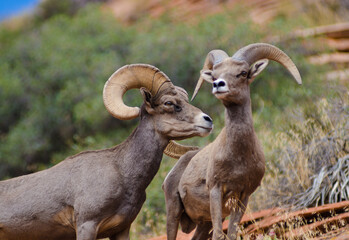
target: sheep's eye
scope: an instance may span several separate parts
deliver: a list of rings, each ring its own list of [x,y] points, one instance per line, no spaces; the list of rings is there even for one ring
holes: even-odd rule
[[[170,101],[168,101],[163,104],[166,106],[170,106],[175,105]]]
[[[240,74],[236,75],[237,78],[241,76],[243,77],[247,77],[247,72],[246,71],[242,71]]]

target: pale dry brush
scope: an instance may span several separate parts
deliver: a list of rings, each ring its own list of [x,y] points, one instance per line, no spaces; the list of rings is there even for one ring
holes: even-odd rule
[[[266,175],[261,186],[256,195],[264,200],[259,204],[258,209],[277,206],[283,206],[286,204],[296,204],[300,203],[301,195],[306,192],[312,192],[314,196],[314,201],[304,202],[298,208],[311,206],[348,199],[349,194],[345,185],[348,183],[348,170],[346,157],[349,153],[349,109],[349,94],[346,93],[333,100],[320,99],[309,106],[298,111],[287,117],[291,119],[291,123],[287,125],[283,122],[285,130],[275,135],[273,139],[263,139],[264,141],[268,140],[270,145],[269,150],[266,154],[270,159],[267,160],[267,164]],[[329,196],[322,201],[316,192],[326,184],[327,188],[321,196]],[[272,134],[268,133],[269,138]],[[311,191],[310,188],[316,189]]]

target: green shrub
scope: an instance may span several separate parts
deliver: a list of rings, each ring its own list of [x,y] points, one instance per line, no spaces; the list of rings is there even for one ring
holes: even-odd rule
[[[58,15],[43,23],[39,28],[14,38],[8,43],[8,47],[0,57],[1,83],[0,100],[6,103],[0,107],[1,119],[0,129],[2,134],[0,140],[1,164],[20,169],[18,173],[37,170],[33,166],[38,163],[50,164],[52,153],[66,149],[69,145],[73,136],[84,136],[92,135],[101,130],[107,131],[104,125],[110,125],[109,122],[114,122],[105,109],[101,97],[104,83],[115,70],[125,64],[124,56],[128,53],[128,46],[133,33],[122,27],[109,16],[104,16],[100,11],[96,11],[95,4],[80,11],[76,16]]]

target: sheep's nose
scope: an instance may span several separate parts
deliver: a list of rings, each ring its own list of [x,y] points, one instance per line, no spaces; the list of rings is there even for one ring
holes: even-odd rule
[[[213,87],[215,88],[224,87],[226,84],[225,80],[221,79],[217,79],[217,80],[213,82]]]
[[[204,115],[203,118],[207,121],[211,123],[213,122],[211,118],[207,115]]]
[[[213,86],[212,91],[213,94],[220,93],[224,93],[229,91],[228,86],[225,80],[221,78],[219,78],[213,82]]]

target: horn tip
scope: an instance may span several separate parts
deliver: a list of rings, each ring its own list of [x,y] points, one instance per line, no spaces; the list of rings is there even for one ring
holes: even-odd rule
[[[294,77],[294,78],[298,85],[302,85],[302,81],[301,77]]]
[[[193,101],[195,98],[197,93],[194,93],[190,101]]]
[[[298,85],[302,85],[302,79],[299,73],[298,75],[294,76],[295,79],[298,84]]]

